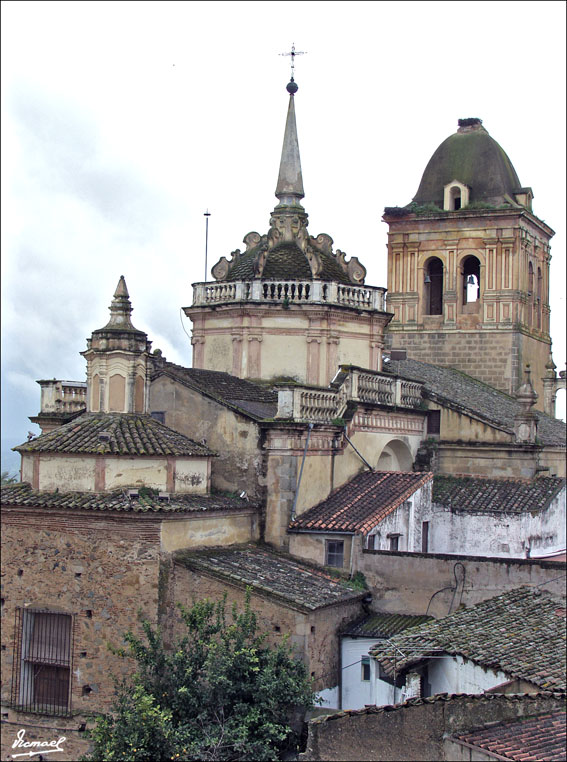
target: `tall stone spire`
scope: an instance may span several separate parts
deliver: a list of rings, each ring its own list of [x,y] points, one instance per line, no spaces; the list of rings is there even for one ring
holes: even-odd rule
[[[299,88],[292,77],[286,88],[290,95],[280,165],[278,180],[275,194],[279,201],[278,207],[294,207],[300,211],[304,211],[299,201],[305,196],[304,192],[297,132],[294,102],[294,96]]]

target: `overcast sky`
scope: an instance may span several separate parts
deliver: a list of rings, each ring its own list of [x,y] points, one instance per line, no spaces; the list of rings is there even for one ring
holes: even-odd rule
[[[279,55],[294,45],[307,54],[296,57],[296,110],[310,233],[330,233],[337,247],[366,264],[368,284],[386,286],[386,225],[380,220],[384,206],[405,205],[413,198],[428,160],[441,142],[456,130],[458,118],[476,116],[510,156],[522,184],[534,188],[534,212],[557,232],[552,241],[552,335],[558,371],[565,363],[565,4],[561,2],[100,2],[2,2],[2,451],[4,468],[19,465],[8,448],[25,440],[28,430],[39,432],[26,418],[39,412],[41,378],[84,380],[86,337],[107,322],[110,301],[120,275],[125,275],[134,309],[133,321],[171,361],[191,365],[190,324],[179,309],[192,303],[192,282],[204,280],[205,210],[210,209],[209,266],[241,245],[248,231],[267,232],[274,196],[287,106],[290,59]]]

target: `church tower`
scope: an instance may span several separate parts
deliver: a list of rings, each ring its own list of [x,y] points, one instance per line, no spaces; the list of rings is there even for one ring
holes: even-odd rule
[[[355,256],[348,261],[343,251],[333,249],[333,239],[328,235],[309,236],[308,216],[301,203],[304,193],[295,114],[295,95],[298,89],[293,77],[288,85],[289,103],[276,191],[278,202],[272,213],[268,234],[249,233],[244,237],[245,251],[233,251],[230,260],[223,256],[211,270],[216,282],[194,283],[193,305],[183,310],[193,323],[193,367],[226,372],[241,378],[260,379],[291,377],[302,383],[327,386],[334,377],[340,364],[355,364],[377,371],[381,370],[384,328],[391,317],[385,310],[384,289],[364,285],[366,270]]]
[[[132,325],[130,317],[132,309],[124,276],[121,275],[110,308],[111,318],[104,328],[93,331],[91,338],[87,340],[87,350],[81,353],[87,359],[87,412],[118,413],[147,413],[148,407],[149,382],[151,367],[148,361],[151,345],[146,333],[138,330]]]
[[[524,365],[531,364],[533,383],[542,406],[543,382],[550,356],[549,313],[549,286],[550,240],[555,232],[532,212],[532,188],[522,186],[508,156],[482,125],[481,119],[459,119],[457,132],[445,140],[434,153],[426,168],[416,195],[407,207],[386,207],[383,219],[388,225],[388,308],[395,314],[388,328],[388,343],[391,348],[405,349],[409,358],[458,369],[511,395],[521,385]]]

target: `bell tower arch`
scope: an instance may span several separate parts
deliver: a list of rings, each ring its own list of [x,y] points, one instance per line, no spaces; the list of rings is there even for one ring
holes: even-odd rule
[[[543,405],[543,382],[550,353],[549,316],[549,284],[550,240],[555,232],[532,212],[532,189],[522,187],[510,159],[477,118],[459,120],[458,130],[440,145],[426,167],[417,194],[407,207],[386,207],[383,219],[388,225],[388,309],[395,314],[387,329],[386,346],[406,349],[408,357],[460,370],[512,395],[521,383],[523,366],[530,363],[539,406]]]

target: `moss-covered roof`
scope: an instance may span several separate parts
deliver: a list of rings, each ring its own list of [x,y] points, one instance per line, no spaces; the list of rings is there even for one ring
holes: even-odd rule
[[[305,280],[311,280],[313,276],[306,256],[295,243],[282,243],[267,252],[267,256],[262,275],[262,279]],[[254,267],[259,247],[254,247],[243,254],[228,274],[226,278],[227,281],[237,281],[250,280],[256,277]],[[324,281],[334,281],[345,283],[351,282],[347,274],[333,256],[323,251],[318,251],[323,267],[317,278]]]
[[[249,545],[244,547],[215,548],[204,551],[180,550],[173,553],[174,560],[181,565],[225,580],[229,583],[244,587],[249,585],[254,592],[274,597],[295,608],[308,611],[312,611],[332,605],[354,601],[363,598],[367,591],[356,590],[346,582],[333,578],[323,569],[301,562],[288,554],[265,547]]]
[[[4,507],[59,511],[77,510],[98,512],[143,513],[151,514],[156,513],[165,514],[178,513],[231,512],[258,509],[257,504],[224,494],[197,495],[193,494],[175,493],[160,496],[159,491],[148,488],[136,488],[137,495],[131,495],[128,488],[118,489],[108,492],[76,492],[33,490],[28,482],[5,485],[1,491],[1,502]]]
[[[549,690],[565,690],[565,648],[566,636],[564,604],[539,588],[520,587],[456,612],[441,619],[405,630],[388,641],[380,641],[368,652],[377,659],[388,674],[400,673],[422,660],[444,653],[455,656],[459,655],[484,667],[503,671],[512,677],[524,680]]]
[[[434,204],[443,209],[444,186],[456,179],[470,188],[470,202],[503,203],[506,195],[513,198],[513,193],[520,189],[520,181],[512,164],[506,153],[484,128],[479,125],[476,129],[457,132],[446,139],[437,149],[431,158],[423,174],[419,188],[413,200],[417,205]]]
[[[513,513],[538,512],[546,508],[565,486],[565,477],[541,477],[528,482],[522,480],[492,479],[435,475],[433,485],[433,502],[442,505],[453,512],[504,513]]]
[[[116,413],[85,413],[78,418],[13,449],[22,453],[41,452],[95,454],[106,454],[136,456],[152,455],[193,456],[207,457],[215,454],[209,449],[161,423],[148,415]]]

